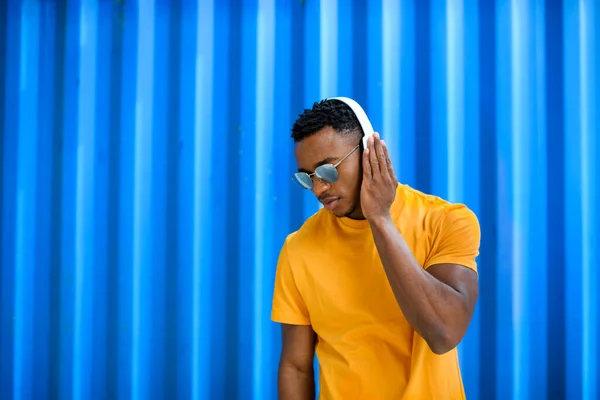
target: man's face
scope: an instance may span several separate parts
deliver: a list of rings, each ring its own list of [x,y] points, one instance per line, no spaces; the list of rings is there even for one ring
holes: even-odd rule
[[[359,219],[363,218],[360,207],[360,191],[362,175],[361,151],[356,150],[337,167],[339,177],[337,181],[331,184],[323,183],[314,175],[312,191],[325,208],[329,209],[338,217],[347,217]],[[295,156],[299,171],[311,173],[319,166],[325,164],[335,164],[355,148],[359,142],[341,135],[329,126],[295,144]]]

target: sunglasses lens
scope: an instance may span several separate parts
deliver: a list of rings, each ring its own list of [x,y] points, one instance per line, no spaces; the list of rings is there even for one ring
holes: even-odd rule
[[[332,183],[336,182],[338,178],[338,174],[337,170],[334,166],[330,164],[326,164],[318,167],[315,171],[318,178],[327,183]]]
[[[311,178],[307,173],[301,172],[299,172],[294,174],[294,180],[304,189],[310,190],[312,187],[313,183]]]

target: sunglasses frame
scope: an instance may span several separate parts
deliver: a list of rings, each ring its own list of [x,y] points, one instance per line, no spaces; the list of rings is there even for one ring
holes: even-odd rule
[[[314,183],[313,176],[317,177],[321,183],[327,184],[329,185],[336,182],[339,176],[337,172],[337,168],[341,163],[358,149],[361,147],[361,144],[359,143],[347,154],[339,161],[335,164],[324,164],[316,168],[314,172],[309,174],[305,172],[296,172],[292,179],[298,183],[303,189],[308,190],[312,190],[314,187]],[[336,179],[331,182],[325,179],[320,175],[318,170],[324,168],[333,168],[336,173]],[[310,182],[310,187],[307,187],[303,182],[303,180],[299,178],[301,176],[308,178],[306,182]]]

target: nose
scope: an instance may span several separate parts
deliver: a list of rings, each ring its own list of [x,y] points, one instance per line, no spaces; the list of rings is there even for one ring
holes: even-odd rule
[[[313,180],[313,186],[312,191],[314,195],[318,198],[328,189],[329,189],[330,185],[327,183],[322,182],[322,181],[315,177]]]

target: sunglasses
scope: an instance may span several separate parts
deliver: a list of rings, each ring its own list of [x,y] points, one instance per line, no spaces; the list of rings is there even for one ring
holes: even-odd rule
[[[299,172],[294,174],[293,178],[303,189],[312,190],[313,186],[313,176],[317,177],[321,183],[327,184],[331,184],[337,181],[339,176],[337,168],[342,162],[360,147],[360,143],[339,161],[335,164],[325,164],[317,167],[313,173]]]

